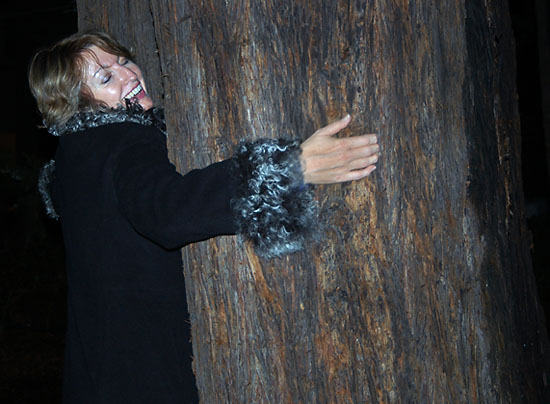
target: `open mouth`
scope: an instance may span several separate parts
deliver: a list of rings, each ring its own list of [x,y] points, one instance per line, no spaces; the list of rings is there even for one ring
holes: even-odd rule
[[[142,84],[139,84],[125,96],[124,95],[124,99],[130,101],[130,102],[134,102],[141,99],[145,97],[146,95],[145,91],[141,85]]]

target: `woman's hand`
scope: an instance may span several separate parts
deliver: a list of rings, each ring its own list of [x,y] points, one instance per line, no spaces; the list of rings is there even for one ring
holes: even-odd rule
[[[346,117],[318,130],[301,144],[302,153],[301,158],[304,182],[312,184],[328,184],[361,179],[372,173],[376,168],[375,164],[380,156],[376,135],[370,134],[345,138],[337,138],[333,136],[350,124],[351,119],[348,114]]]

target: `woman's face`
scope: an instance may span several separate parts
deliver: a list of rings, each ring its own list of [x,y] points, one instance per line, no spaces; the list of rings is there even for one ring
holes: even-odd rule
[[[121,106],[126,107],[126,100],[137,102],[146,110],[150,109],[153,105],[153,101],[147,92],[142,73],[138,66],[128,59],[108,53],[94,45],[84,51],[85,68],[84,66],[85,78],[85,82],[91,91],[93,96],[97,101],[101,101],[110,107],[115,108]]]

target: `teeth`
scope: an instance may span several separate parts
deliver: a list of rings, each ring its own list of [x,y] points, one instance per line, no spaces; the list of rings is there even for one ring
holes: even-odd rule
[[[124,97],[126,99],[130,99],[137,95],[137,94],[144,89],[142,87],[139,83],[133,90]]]

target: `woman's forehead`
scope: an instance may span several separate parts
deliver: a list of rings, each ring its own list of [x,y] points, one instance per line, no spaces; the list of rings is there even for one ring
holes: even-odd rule
[[[83,57],[87,66],[96,67],[101,67],[105,68],[110,66],[118,60],[118,56],[111,54],[96,46],[92,44],[92,46],[88,48],[83,51]]]

